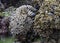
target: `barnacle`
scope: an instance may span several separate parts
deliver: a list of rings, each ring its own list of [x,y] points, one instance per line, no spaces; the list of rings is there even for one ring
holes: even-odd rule
[[[30,31],[30,29],[32,28],[33,22],[35,21],[33,20],[34,16],[35,15],[33,11],[35,11],[36,9],[33,7],[29,5],[22,5],[22,6],[20,6],[19,8],[16,9],[16,14],[14,16],[11,16],[11,20],[10,20],[11,22],[10,22],[10,29],[11,29],[11,32],[13,35],[19,37],[18,39],[20,38],[23,37],[22,40],[20,39],[20,41],[23,41],[23,39],[25,39],[26,38],[27,32]],[[24,37],[25,37],[25,38]]]

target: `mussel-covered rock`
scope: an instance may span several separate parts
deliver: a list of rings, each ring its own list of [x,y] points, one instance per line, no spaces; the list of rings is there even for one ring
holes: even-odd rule
[[[55,34],[56,36],[55,32],[53,33],[54,28],[56,30],[60,30],[60,12],[59,14],[60,10],[59,12],[60,7],[58,6],[60,5],[57,1],[56,3],[56,0],[51,1],[53,2],[46,0],[48,1],[44,1],[41,6],[39,10],[37,15],[35,17],[34,29],[35,29],[37,33],[38,31],[38,34],[42,37],[46,38],[45,40],[45,42],[47,38],[48,41],[50,37],[51,38],[50,36],[51,34]],[[58,33],[57,31],[56,33]],[[57,35],[56,37],[58,37]],[[47,41],[46,43],[48,43]],[[54,35],[52,35],[52,36],[53,36]],[[42,41],[42,43],[43,43],[43,42]],[[52,43],[52,42],[51,41],[51,43]]]

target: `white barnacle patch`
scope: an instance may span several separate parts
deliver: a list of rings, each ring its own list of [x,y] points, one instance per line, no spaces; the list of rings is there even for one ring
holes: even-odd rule
[[[10,21],[11,32],[13,35],[19,33],[24,32],[28,32],[25,30],[29,30],[31,28],[33,21],[31,17],[29,17],[32,16],[34,14],[33,11],[37,10],[33,7],[29,5],[23,5],[21,6],[20,7],[16,9],[16,12],[14,16],[11,16],[11,23]],[[29,16],[28,16],[28,15],[29,15]]]

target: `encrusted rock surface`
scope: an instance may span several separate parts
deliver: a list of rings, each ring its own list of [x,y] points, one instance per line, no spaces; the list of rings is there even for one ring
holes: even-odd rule
[[[49,37],[51,40],[50,41],[54,38],[51,38],[54,34],[56,35],[54,36],[59,37],[55,40],[55,38],[53,39],[57,42],[55,43],[60,43],[56,41],[58,40],[57,39],[60,38],[60,37],[57,36],[60,34],[57,34],[58,32],[55,33],[55,29],[56,30],[60,30],[60,12],[59,14],[60,10],[59,11],[60,7],[60,3],[59,2],[55,0],[51,1],[49,0],[45,0],[42,4],[39,10],[38,11],[37,15],[35,16],[35,20],[34,27],[35,31],[39,33],[38,34],[42,37],[45,37],[41,39],[47,38],[44,40],[44,42],[41,42],[43,43],[47,42],[46,43],[49,43],[47,40],[49,40]],[[52,34],[53,34],[53,35],[52,36]],[[52,43],[52,42],[51,41],[51,43]],[[53,41],[53,43],[54,43],[54,42]],[[50,36],[51,36],[51,37],[50,37]]]
[[[10,7],[4,10],[5,12],[2,13],[6,13],[7,16],[8,13],[12,15],[9,17],[10,19],[9,18],[10,22],[10,26],[9,26],[11,34],[16,38],[17,41],[18,39],[18,43],[20,41],[23,43],[32,43],[31,41],[35,39],[36,35],[39,35],[41,38],[42,42],[41,43],[59,43],[60,37],[60,1],[58,0],[32,0],[33,1],[30,0],[27,1],[27,0],[26,1],[26,3],[25,1],[23,2],[22,0],[21,5],[23,6],[18,7],[17,9],[13,7]],[[32,42],[34,43],[39,43],[41,42]],[[28,6],[27,4],[27,2],[29,4]],[[31,1],[31,3],[29,2]],[[17,4],[19,4],[18,2]],[[23,4],[25,4],[27,5],[25,5]]]
[[[11,29],[19,29],[17,30],[24,28],[24,27],[25,25],[28,27],[25,27],[25,29],[28,29],[28,31],[31,26],[29,26],[33,23],[32,18],[31,18],[34,13],[33,14],[33,9],[35,12],[36,9],[29,5],[24,5],[16,9],[16,14],[12,16],[11,17],[11,21],[10,26],[11,24]],[[28,24],[24,24],[26,23],[24,22],[28,23]],[[20,32],[16,31],[17,32],[19,33]],[[21,29],[20,33],[21,31],[22,31]],[[32,10],[32,11],[31,12],[31,10]],[[13,32],[13,31],[12,30],[12,32]],[[23,26],[23,25],[24,25],[24,26]]]
[[[20,41],[24,41],[26,37],[28,30],[29,32],[31,28],[32,30],[32,27],[34,20],[33,20],[35,15],[37,15],[33,12],[37,10],[36,9],[29,5],[23,5],[21,6],[20,7],[16,9],[16,13],[13,15],[9,17],[11,17],[10,24],[11,33],[15,36],[20,38]],[[27,37],[28,37],[28,36],[27,35]],[[21,37],[22,37],[22,38],[21,39]],[[26,43],[27,43],[27,42],[26,41]]]

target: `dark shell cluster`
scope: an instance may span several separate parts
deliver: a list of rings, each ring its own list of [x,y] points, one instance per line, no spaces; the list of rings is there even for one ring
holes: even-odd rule
[[[59,12],[60,12],[59,8],[60,9],[60,3],[57,1],[55,0],[54,1],[45,0],[42,4],[39,10],[38,10],[38,14],[35,16],[35,24],[34,24],[34,29],[37,31],[42,38],[43,41],[42,43],[60,43],[58,42],[60,40],[60,37],[59,37],[60,36],[59,32],[60,33],[60,13]],[[49,41],[52,41],[52,42],[49,42]],[[53,40],[55,40],[53,41]],[[58,38],[59,38],[59,39]]]

